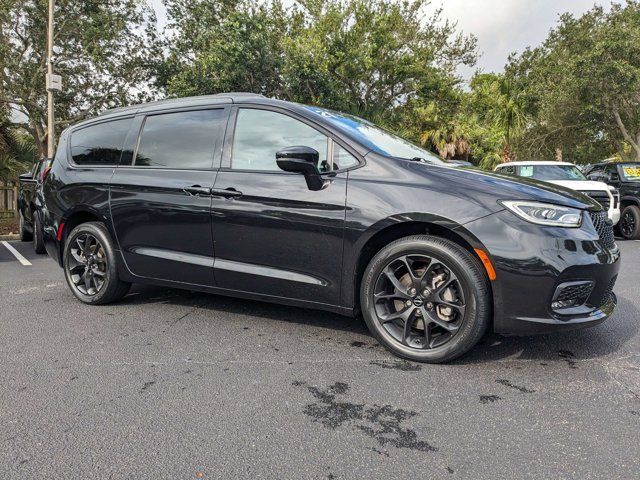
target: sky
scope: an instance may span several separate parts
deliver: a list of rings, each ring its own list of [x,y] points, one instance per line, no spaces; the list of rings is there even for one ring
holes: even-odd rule
[[[480,56],[476,66],[472,68],[462,68],[459,73],[467,79],[478,69],[487,72],[502,70],[510,53],[514,51],[520,52],[528,46],[536,46],[545,39],[550,29],[556,25],[559,15],[566,11],[578,16],[590,9],[594,4],[594,0],[433,0],[428,8],[432,11],[439,7],[443,8],[443,17],[456,22],[459,30],[466,34],[473,34],[477,37]],[[164,22],[166,17],[160,0],[150,0],[156,10],[160,23]],[[606,0],[595,2],[605,6],[611,3]],[[293,0],[283,0],[285,5],[293,3]]]

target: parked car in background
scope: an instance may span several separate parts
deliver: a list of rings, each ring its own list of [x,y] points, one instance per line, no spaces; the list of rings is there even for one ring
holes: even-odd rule
[[[598,324],[611,315],[617,302],[613,290],[621,259],[607,214],[598,202],[558,185],[446,165],[439,157],[364,120],[338,112],[247,94],[218,95],[170,100],[113,110],[68,128],[61,135],[53,167],[44,182],[42,215],[47,252],[60,264],[69,287],[78,300],[88,304],[103,304],[123,298],[132,283],[148,283],[321,309],[352,316],[361,312],[372,334],[394,354],[417,361],[444,362],[459,356],[476,344],[488,328],[499,332],[526,334],[575,329]]]
[[[42,254],[46,253],[42,233],[42,227],[36,211],[36,199],[37,189],[41,184],[43,170],[47,165],[47,161],[41,160],[34,164],[31,170],[19,176],[18,210],[19,218],[19,229],[21,241],[32,241],[34,246],[36,253]]]
[[[552,161],[519,161],[506,163],[496,166],[495,171],[548,182],[575,190],[587,195],[600,203],[607,212],[608,217],[614,225],[620,220],[620,200],[618,191],[614,188],[601,181],[595,181],[587,179],[577,166],[571,163]]]
[[[640,239],[640,162],[610,163],[601,163],[592,165],[585,173],[589,179],[606,183],[620,192],[621,206],[621,218],[618,226],[618,231],[623,238],[636,240]]]

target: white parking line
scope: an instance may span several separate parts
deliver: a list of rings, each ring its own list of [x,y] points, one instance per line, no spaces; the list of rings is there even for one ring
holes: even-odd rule
[[[29,266],[32,265],[31,263],[12,246],[7,242],[5,241],[0,242],[12,253],[21,264],[25,266]]]

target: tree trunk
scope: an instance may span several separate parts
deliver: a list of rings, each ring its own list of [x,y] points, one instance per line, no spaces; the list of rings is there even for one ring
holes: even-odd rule
[[[637,161],[640,161],[640,132],[635,132],[635,138],[630,134],[619,113],[618,109],[613,109],[613,114],[617,125],[625,140],[629,143],[633,150]]]
[[[559,162],[562,162],[563,160],[563,153],[561,148],[556,148],[555,151],[555,160]]]

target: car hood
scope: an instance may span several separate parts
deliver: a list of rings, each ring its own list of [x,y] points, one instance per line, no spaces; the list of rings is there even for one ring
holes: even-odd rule
[[[577,180],[549,180],[548,183],[552,183],[558,185],[574,190],[581,191],[606,191],[610,190],[609,186],[606,183],[602,182],[586,180],[585,181]]]
[[[486,171],[470,167],[454,167],[414,162],[409,162],[411,170],[419,170],[422,175],[430,177],[437,176],[443,182],[452,183],[451,188],[462,189],[468,197],[475,197],[492,210],[497,210],[503,208],[496,202],[500,200],[527,200],[543,202],[577,208],[597,211],[602,209],[601,205],[589,197],[575,190],[559,185],[526,178]]]

